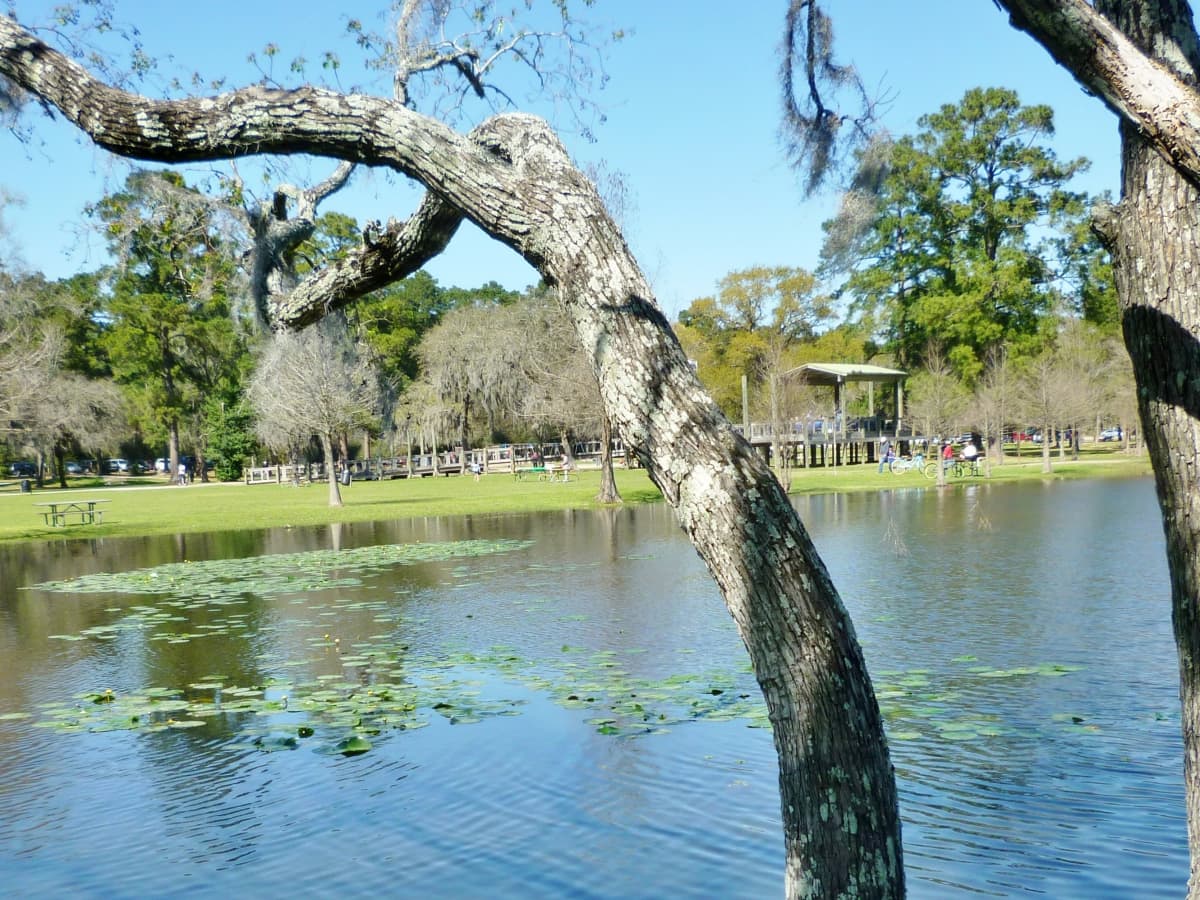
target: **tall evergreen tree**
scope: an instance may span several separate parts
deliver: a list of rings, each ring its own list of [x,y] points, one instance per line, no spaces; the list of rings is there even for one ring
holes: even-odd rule
[[[1039,318],[1054,304],[1058,279],[1067,263],[1047,235],[1060,227],[1068,229],[1083,215],[1083,197],[1068,190],[1069,179],[1088,165],[1083,159],[1062,163],[1044,143],[1053,133],[1053,114],[1048,106],[1022,106],[1015,92],[998,88],[974,88],[958,102],[919,119],[920,133],[895,141],[858,256],[848,264],[846,287],[856,313],[874,324],[901,365],[919,367],[926,347],[940,345],[957,374],[972,380],[980,373],[985,351],[1001,344],[1017,345],[1036,336]],[[827,232],[837,232],[835,223],[827,223]],[[868,165],[878,165],[874,153]]]
[[[116,380],[122,384],[140,415],[145,436],[166,438],[172,467],[178,459],[182,426],[199,424],[203,398],[223,383],[236,380],[245,348],[231,316],[231,293],[238,277],[231,252],[235,244],[207,205],[180,196],[188,190],[178,174],[138,170],[129,176],[122,190],[103,198],[91,211],[103,224],[118,265],[113,271],[108,299],[103,310],[105,332],[102,339]]]

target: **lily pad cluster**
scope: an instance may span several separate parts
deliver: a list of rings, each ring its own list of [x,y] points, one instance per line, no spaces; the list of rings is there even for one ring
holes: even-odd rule
[[[878,674],[875,689],[890,740],[901,741],[935,738],[947,741],[964,741],[1008,735],[1014,730],[995,714],[975,711],[972,699],[986,680],[1066,676],[1082,667],[1049,663],[1004,669],[970,664],[977,662],[974,656],[962,656],[951,661],[965,666],[960,672],[938,673],[921,668],[902,671],[885,671]]]
[[[229,746],[274,751],[307,747],[349,757],[370,751],[375,736],[422,728],[436,721],[451,725],[477,724],[489,718],[519,715],[530,692],[577,711],[601,734],[627,738],[659,734],[685,723],[738,721],[755,728],[769,728],[766,709],[747,662],[736,670],[695,670],[654,678],[636,674],[639,649],[597,650],[565,644],[557,655],[532,659],[510,646],[413,649],[397,635],[399,628],[383,627],[380,634],[346,647],[328,633],[308,638],[307,645],[320,659],[257,660],[273,676],[251,685],[217,672],[187,685],[148,687],[122,693],[103,686],[41,708],[39,725],[63,732],[126,730],[147,733],[197,729],[207,738],[230,738]],[[369,590],[334,591],[331,602],[309,599],[307,593],[360,586],[368,573],[400,565],[482,557],[524,549],[532,542],[482,540],[314,551],[234,560],[180,563],[123,573],[93,575],[38,585],[39,590],[79,593],[100,592],[163,595],[156,603],[111,608],[118,618],[71,635],[52,636],[66,641],[111,640],[125,632],[140,632],[145,640],[178,643],[265,627],[246,613],[229,609],[251,596],[284,595],[335,623],[342,609],[368,610],[385,626],[399,622],[395,596],[370,596]],[[1007,734],[1009,727],[994,716],[972,712],[971,696],[989,680],[1064,676],[1077,667],[1050,664],[1004,669],[975,665],[974,657],[960,657],[949,673],[922,669],[881,673],[876,689],[891,739],[977,740]],[[480,574],[479,563],[457,566],[451,576],[459,580]],[[311,671],[331,665],[340,671],[313,676]],[[534,614],[546,606],[530,600],[527,613]],[[207,621],[196,622],[202,608]]]
[[[524,549],[532,545],[532,541],[502,539],[374,545],[342,550],[329,549],[233,559],[173,563],[119,573],[99,573],[33,585],[32,590],[77,593],[185,594],[191,596],[204,593],[211,598],[240,595],[249,589],[259,596],[321,590],[362,584],[360,574],[394,567],[490,555]]]

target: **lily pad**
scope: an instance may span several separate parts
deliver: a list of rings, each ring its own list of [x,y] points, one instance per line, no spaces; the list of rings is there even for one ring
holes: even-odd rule
[[[372,744],[366,739],[357,735],[353,735],[342,740],[334,746],[334,751],[344,756],[350,756],[359,755],[367,752],[372,749]]]

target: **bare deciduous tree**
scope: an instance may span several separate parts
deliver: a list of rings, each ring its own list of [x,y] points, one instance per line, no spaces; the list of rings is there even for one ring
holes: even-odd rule
[[[939,347],[931,345],[925,353],[926,366],[908,381],[908,410],[910,417],[923,424],[923,434],[936,435],[947,441],[953,430],[960,424],[967,409],[970,397],[966,389],[945,360]],[[937,481],[940,486],[945,483],[945,467],[939,464]],[[930,459],[938,459],[940,455],[937,447],[931,448]]]
[[[108,380],[92,379],[70,372],[58,371],[47,382],[36,400],[27,405],[24,422],[29,440],[38,450],[39,459],[52,454],[60,486],[66,486],[65,453],[75,444],[98,454],[102,449],[115,446],[128,433],[124,399],[115,384]]]
[[[521,387],[517,364],[527,348],[523,338],[506,330],[499,306],[471,305],[450,310],[423,338],[418,353],[421,360],[423,377],[437,397],[451,410],[461,449],[460,471],[466,473],[467,454],[471,447],[471,418],[474,410],[484,417],[491,427],[498,412],[512,410]]]
[[[333,447],[338,435],[356,427],[361,427],[378,413],[380,390],[377,376],[367,356],[350,341],[338,317],[331,317],[320,325],[296,334],[281,334],[268,345],[251,380],[248,396],[256,412],[260,437],[271,447],[291,448],[316,435],[321,443],[329,491],[329,506],[342,506]]]

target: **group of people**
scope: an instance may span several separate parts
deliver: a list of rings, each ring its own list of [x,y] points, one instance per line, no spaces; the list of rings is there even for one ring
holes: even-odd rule
[[[959,461],[969,464],[976,464],[979,454],[979,449],[973,440],[964,443],[958,457]],[[954,446],[950,440],[945,440],[943,447],[942,454],[943,468],[949,469],[956,461]]]
[[[944,468],[950,469],[957,460],[970,465],[976,465],[980,454],[980,449],[972,439],[963,443],[960,453],[956,456],[954,444],[951,440],[945,440],[941,452],[941,457]],[[890,468],[892,463],[898,458],[896,452],[894,444],[887,438],[882,438],[880,445],[878,472],[882,474],[885,468]]]

